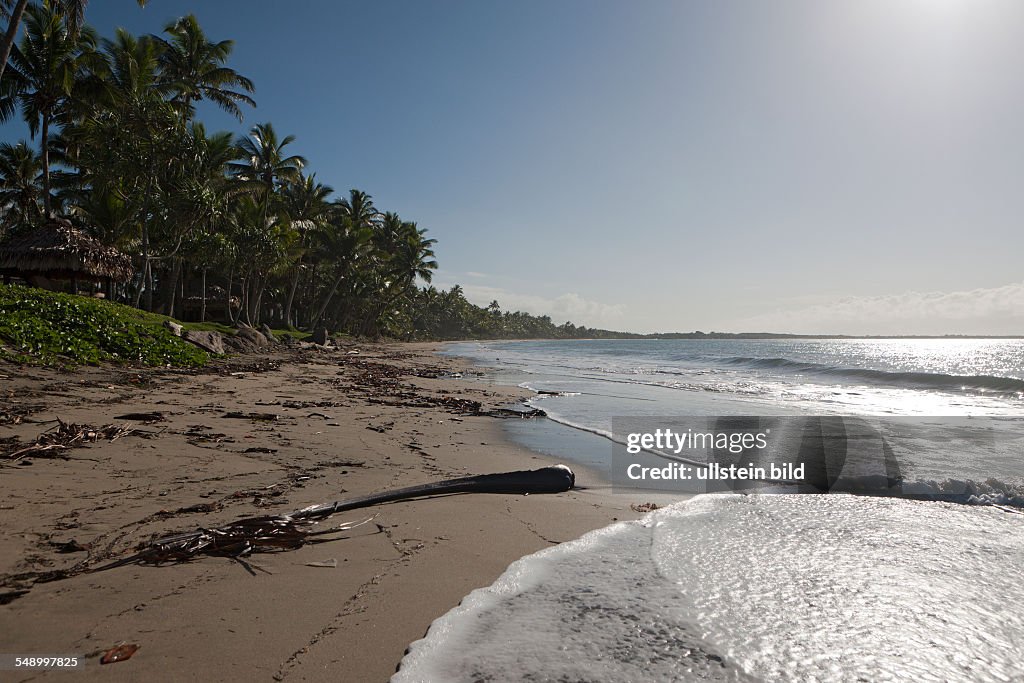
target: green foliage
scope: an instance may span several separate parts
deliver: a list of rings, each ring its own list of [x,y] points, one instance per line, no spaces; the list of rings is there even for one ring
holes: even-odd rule
[[[549,316],[536,316],[520,311],[501,311],[499,303],[493,300],[486,308],[468,302],[459,284],[449,290],[440,291],[432,287],[421,288],[412,294],[405,309],[397,312],[391,320],[394,325],[387,330],[393,336],[415,339],[434,340],[479,339],[584,339],[607,338],[639,338],[641,335],[577,326],[569,321],[557,326]]]
[[[205,352],[175,336],[163,326],[163,317],[146,313],[131,307],[90,298],[18,286],[0,285],[0,341],[9,348],[8,355],[16,360],[32,359],[45,364],[95,364],[105,361],[142,364],[150,366],[167,365],[191,367],[205,364],[209,358]]]
[[[192,14],[166,24],[162,35],[135,36],[121,28],[108,40],[82,24],[81,3],[53,1],[30,5],[24,37],[0,83],[0,121],[19,105],[31,133],[43,129],[38,156],[27,144],[0,146],[0,233],[31,228],[44,215],[39,198],[51,201],[48,166],[53,163],[54,207],[102,243],[132,254],[140,271],[114,295],[146,310],[210,321],[194,327],[231,333],[234,323],[269,324],[291,330],[324,328],[353,336],[416,339],[495,338],[571,338],[614,335],[521,312],[502,312],[495,301],[485,309],[467,302],[459,286],[445,292],[426,287],[437,267],[435,240],[414,222],[376,207],[370,194],[356,188],[332,200],[333,190],[306,172],[307,159],[291,152],[295,135],[279,135],[271,122],[256,124],[246,136],[206,132],[193,105],[204,99],[242,120],[242,105],[252,105],[253,82],[228,66],[234,42],[209,38]],[[159,325],[163,317],[91,301],[92,310],[118,311],[119,324],[102,333],[85,331],[97,327],[47,293],[25,294],[0,313],[0,336],[14,344],[16,352],[92,363],[111,358],[150,363],[168,363],[176,344]]]

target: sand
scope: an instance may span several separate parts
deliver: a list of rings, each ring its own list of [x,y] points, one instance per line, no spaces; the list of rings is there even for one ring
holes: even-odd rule
[[[149,537],[223,524],[238,518],[287,512],[313,504],[451,477],[541,467],[553,462],[510,443],[502,436],[502,419],[463,414],[432,399],[470,399],[490,408],[514,403],[525,392],[495,385],[458,360],[436,357],[432,345],[350,345],[333,352],[294,351],[229,360],[202,372],[99,367],[66,372],[0,363],[0,454],[33,440],[56,420],[90,425],[129,424],[136,433],[45,457],[0,462],[0,601],[0,654],[84,655],[85,667],[73,672],[2,672],[0,680],[277,681],[384,681],[393,673],[408,644],[423,636],[430,624],[473,589],[491,584],[514,559],[619,520],[637,518],[627,497],[613,495],[588,473],[575,468],[583,489],[556,495],[461,495],[390,504],[335,516],[331,523],[377,518],[334,541],[250,557],[256,576],[231,559],[214,557],[160,566],[129,566],[47,582],[34,581],[40,574],[126,555]],[[100,666],[100,654],[121,643],[138,644],[139,650],[127,661]],[[151,424],[115,419],[125,413],[159,411],[166,419]],[[224,417],[230,412],[273,414],[273,420]],[[74,540],[88,551],[60,552],[58,545]],[[439,370],[466,372],[462,380],[436,376]]]

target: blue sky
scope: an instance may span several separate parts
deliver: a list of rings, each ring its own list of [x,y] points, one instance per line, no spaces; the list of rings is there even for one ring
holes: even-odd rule
[[[356,186],[439,239],[437,285],[462,284],[470,298],[585,324],[641,331],[709,329],[865,333],[1024,333],[1024,229],[1024,4],[1013,0],[660,1],[372,2],[233,0],[198,2],[106,0],[91,3],[86,18],[106,36],[119,24],[136,33],[158,32],[168,20],[192,11],[211,38],[237,41],[232,66],[255,81],[257,105],[241,124],[218,111],[200,110],[208,128],[243,132],[257,122],[272,121],[279,132],[297,135],[294,151],[307,157],[318,178],[342,192]],[[3,125],[6,140],[26,136],[23,123]]]

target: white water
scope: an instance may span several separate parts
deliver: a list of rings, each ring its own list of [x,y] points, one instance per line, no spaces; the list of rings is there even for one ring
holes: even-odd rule
[[[621,523],[515,562],[493,586],[473,592],[462,604],[434,623],[425,639],[414,643],[393,681],[630,681],[634,680],[955,681],[1024,681],[1024,515],[994,508],[840,495],[707,495],[655,512],[640,522]]]
[[[465,356],[494,368],[493,378],[537,391],[560,392],[535,396],[530,402],[561,424],[612,439],[614,418],[644,418],[653,416],[804,415],[844,415],[896,419],[900,435],[887,434],[909,490],[917,494],[967,492],[963,498],[1013,504],[1024,503],[1024,397],[1024,341],[983,339],[909,339],[905,340],[624,340],[462,343],[449,346],[448,353]],[[601,463],[611,477],[611,443]],[[585,464],[591,467],[601,454],[588,453]],[[573,448],[566,448],[564,458],[573,459]]]

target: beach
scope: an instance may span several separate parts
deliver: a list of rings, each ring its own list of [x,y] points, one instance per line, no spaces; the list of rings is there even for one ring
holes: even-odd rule
[[[475,400],[486,410],[515,403],[530,392],[495,384],[462,359],[435,356],[436,344],[351,344],[332,351],[293,351],[237,357],[198,371],[102,366],[68,372],[31,366],[0,364],[4,409],[0,434],[6,454],[30,443],[60,420],[80,426],[127,425],[132,431],[111,441],[102,438],[83,447],[3,462],[0,546],[3,604],[0,609],[5,654],[76,655],[86,659],[75,680],[213,680],[380,681],[392,675],[407,646],[472,590],[492,583],[515,559],[621,520],[638,518],[629,496],[608,496],[608,489],[575,465],[579,489],[555,495],[457,495],[383,505],[333,516],[319,527],[374,518],[333,541],[244,558],[253,571],[228,558],[202,556],[190,562],[128,566],[41,582],[48,572],[118,560],[152,537],[218,526],[239,518],[274,514],[369,493],[460,476],[544,467],[553,461],[509,442],[503,434],[503,419],[469,413]],[[101,666],[101,654],[122,643],[140,646],[131,659]],[[4,680],[51,680],[64,672],[6,672]],[[120,415],[160,412],[162,419],[146,422]]]
[[[508,429],[535,450],[551,453],[567,438],[554,428],[570,431],[590,448],[560,447],[568,460],[608,472],[618,496],[656,501],[661,507],[635,521],[622,521],[517,561],[492,585],[466,597],[413,646],[394,682],[505,680],[712,680],[861,681],[866,680],[1001,681],[1022,679],[1024,573],[1021,399],[1024,380],[1021,340],[962,339],[806,340],[700,340],[462,342],[445,349],[490,366],[496,381],[537,392],[527,403],[548,414],[530,430]],[[726,483],[702,481],[699,465],[716,461],[729,467]],[[652,465],[661,476],[637,480],[630,472]],[[695,476],[670,474],[678,464],[698,465]],[[800,466],[786,475],[766,474],[787,461]],[[749,482],[747,473],[767,465],[762,482]]]

